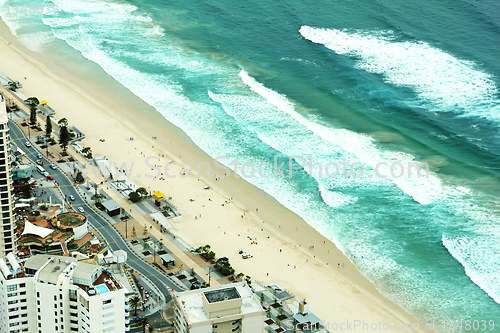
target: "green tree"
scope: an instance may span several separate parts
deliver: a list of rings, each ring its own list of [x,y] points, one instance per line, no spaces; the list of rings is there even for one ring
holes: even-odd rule
[[[132,238],[135,239],[137,238],[137,235],[135,227],[133,227],[132,230]]]
[[[65,118],[61,118],[58,122],[58,126],[59,126],[62,127],[60,126],[67,127],[68,125],[68,120]]]
[[[193,268],[189,271],[191,272],[189,273],[191,277],[195,277],[196,274]]]
[[[52,132],[52,122],[49,116],[47,116],[45,130],[45,134],[47,138],[50,138],[50,136]]]
[[[36,105],[40,104],[38,98],[34,97],[30,97],[25,101],[27,105],[33,105],[38,106]]]
[[[140,298],[136,295],[134,295],[129,301],[130,304],[134,310],[134,316],[138,315],[137,314],[137,309],[139,305],[140,301]]]
[[[136,202],[140,201],[141,198],[139,194],[138,193],[134,191],[129,194],[129,200],[133,201],[131,202]]]
[[[142,198],[143,197],[148,195],[148,191],[143,187],[139,187],[136,191],[138,195],[139,194]]]
[[[147,225],[145,223],[143,230],[143,237],[147,237],[148,231]]]
[[[77,173],[76,180],[78,183],[82,183],[86,180],[84,178],[81,170],[80,169]]]
[[[226,276],[234,274],[234,270],[231,266],[227,257],[222,257],[217,260],[214,266],[220,273]]]
[[[96,203],[100,203],[104,198],[105,200],[106,196],[102,194],[94,194],[91,198]]]
[[[21,190],[22,193],[25,198],[31,198],[31,187],[28,183],[22,185]]]
[[[149,242],[144,241],[143,244],[143,250],[145,251],[149,249],[150,247],[148,243]]]
[[[15,92],[20,86],[19,82],[15,81],[9,81],[8,83],[10,90]]]
[[[284,310],[283,306],[280,306],[277,310],[277,311],[280,316],[284,314]]]
[[[150,327],[149,318],[145,316],[141,318],[140,323],[141,324],[143,329],[143,333],[146,333],[146,330],[149,325]]]
[[[247,275],[245,276],[245,280],[249,287],[250,286],[251,288],[251,277]]]
[[[61,126],[60,129],[59,141],[61,149],[65,152],[66,152],[70,139],[70,135],[68,130],[66,126]]]
[[[159,240],[161,241],[158,243],[158,249],[160,252],[163,248],[164,247],[163,240]]]
[[[30,124],[32,125],[36,124],[37,120],[37,116],[36,111],[37,113],[37,109],[36,105],[31,104],[29,105],[30,111]]]
[[[270,319],[271,319],[272,315],[270,308],[268,309],[267,309],[265,313],[267,318]]]
[[[263,306],[265,302],[265,298],[264,293],[261,293],[260,296],[260,302],[261,306]]]
[[[91,159],[92,157],[92,152],[91,147],[86,147],[82,149],[82,153],[87,159]]]
[[[235,278],[241,281],[242,281],[242,280],[244,276],[244,274],[242,273],[237,273],[239,274],[235,275]]]

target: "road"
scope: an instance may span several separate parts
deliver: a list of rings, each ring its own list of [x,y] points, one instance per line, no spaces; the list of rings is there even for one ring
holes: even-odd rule
[[[59,183],[59,187],[65,196],[73,195],[76,199],[70,204],[75,208],[82,207],[85,212],[84,214],[91,225],[95,229],[100,233],[108,245],[110,250],[113,252],[117,250],[123,250],[127,252],[127,265],[155,284],[158,288],[161,294],[160,299],[167,303],[172,299],[170,291],[173,289],[176,291],[183,291],[170,281],[166,274],[162,273],[140,258],[128,247],[124,239],[112,225],[93,210],[81,197],[79,193],[73,185],[73,181],[58,168],[54,169],[47,167],[46,169],[54,178]],[[29,148],[25,145],[27,139],[22,131],[11,120],[9,123],[11,140],[26,153],[26,157],[34,161],[38,160],[37,154],[40,153],[33,147]],[[44,166],[48,166],[52,163],[43,156]],[[163,310],[163,306],[159,306],[155,313]]]

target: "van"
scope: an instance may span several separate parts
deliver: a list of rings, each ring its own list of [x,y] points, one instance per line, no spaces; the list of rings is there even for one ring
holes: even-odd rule
[[[37,169],[40,174],[44,174],[45,170],[42,166],[38,165],[37,168]]]

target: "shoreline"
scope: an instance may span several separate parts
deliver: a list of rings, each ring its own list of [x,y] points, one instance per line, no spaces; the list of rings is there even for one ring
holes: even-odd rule
[[[231,177],[216,182],[212,179],[175,179],[158,185],[158,181],[131,177],[132,181],[152,190],[159,190],[173,198],[172,202],[181,212],[183,216],[171,222],[183,238],[194,246],[210,244],[218,256],[227,256],[236,270],[243,272],[264,283],[275,283],[292,292],[298,299],[307,298],[312,311],[325,321],[343,319],[391,322],[418,322],[415,318],[380,293],[372,282],[365,278],[331,241],[323,236],[300,217],[283,206],[268,194],[242,179]],[[58,118],[66,117],[70,123],[85,133],[87,137],[81,144],[92,147],[95,156],[105,155],[113,162],[141,160],[140,155],[151,156],[165,155],[161,163],[174,159],[177,167],[180,161],[192,163],[213,161],[210,157],[195,145],[187,135],[144,102],[100,69],[100,76],[109,76],[108,81],[118,85],[110,87],[86,81],[65,70],[62,66],[52,64],[37,53],[25,49],[16,39],[2,21],[0,25],[0,56],[3,64],[10,64],[0,70],[23,84],[22,92],[29,97],[27,91],[42,99],[46,99],[55,110]],[[234,253],[245,236],[255,238],[256,234],[260,245],[251,248],[256,251],[260,250],[264,255],[259,257],[258,253],[250,260],[238,260]],[[235,204],[220,206],[231,196]],[[139,169],[145,175],[149,167],[140,164]],[[338,262],[346,264],[344,268],[335,266]],[[203,211],[203,218],[195,220],[199,213]],[[135,137],[133,142],[125,142],[128,137]],[[213,190],[203,190],[203,186],[211,186]],[[105,138],[105,143],[98,142],[98,138]],[[137,115],[141,116],[141,122],[137,123]],[[240,218],[245,209],[249,212]],[[189,202],[190,197],[195,198],[195,202]],[[222,222],[221,216],[229,217]],[[213,199],[213,205],[206,198]],[[272,237],[262,239],[261,235]],[[308,250],[309,245],[316,248]],[[90,67],[99,67],[93,63]],[[7,45],[6,40],[13,42]]]

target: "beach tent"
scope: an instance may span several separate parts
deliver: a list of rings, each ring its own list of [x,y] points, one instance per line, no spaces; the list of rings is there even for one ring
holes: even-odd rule
[[[48,102],[44,100],[40,102],[41,105],[45,107],[46,105],[47,107]]]

